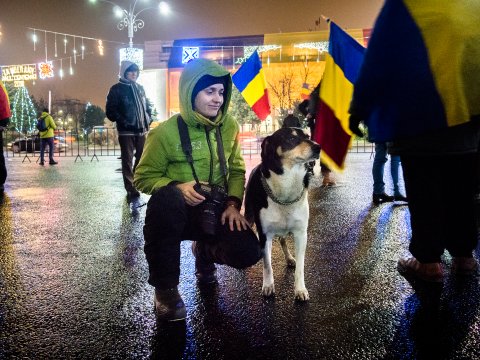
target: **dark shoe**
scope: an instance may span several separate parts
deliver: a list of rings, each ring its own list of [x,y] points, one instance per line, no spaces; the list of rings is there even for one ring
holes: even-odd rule
[[[57,165],[58,163],[58,162],[51,160],[53,161],[49,161],[49,165]]]
[[[184,320],[186,317],[186,310],[185,305],[179,293],[177,287],[165,290],[155,289],[154,301],[155,311],[158,320],[163,321],[170,321],[168,322]]]
[[[452,260],[452,265],[451,269],[454,274],[459,275],[466,275],[464,276],[472,275],[476,273],[478,269],[478,264],[474,257],[453,257]]]
[[[406,277],[410,277],[420,279],[429,282],[439,283],[443,282],[443,270],[440,263],[420,263],[417,259],[413,257],[408,258],[400,259],[397,265],[397,269],[402,276]]]
[[[376,205],[381,204],[387,202],[393,202],[394,200],[394,196],[387,195],[386,193],[381,193],[383,194],[373,194],[373,203]]]
[[[408,201],[407,197],[406,197],[402,195],[395,195],[394,197],[394,201],[407,202],[408,202]]]
[[[44,161],[40,161],[39,164],[39,165],[44,166]]]
[[[217,283],[216,274],[216,268],[213,262],[209,262],[205,259],[204,250],[204,245],[193,240],[192,245],[192,252],[195,257],[195,274],[199,285],[209,285]]]

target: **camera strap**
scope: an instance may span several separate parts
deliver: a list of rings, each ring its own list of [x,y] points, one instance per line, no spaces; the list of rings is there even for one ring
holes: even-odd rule
[[[187,126],[180,114],[177,118],[177,122],[182,148],[183,151],[192,170],[192,173],[196,183],[199,183],[198,177],[195,170],[193,163],[192,150],[191,142]],[[228,188],[227,177],[228,171],[226,165],[223,143],[219,127],[216,127],[216,132],[217,150],[221,169],[224,180],[225,191],[228,193]],[[208,136],[208,133],[205,134]]]

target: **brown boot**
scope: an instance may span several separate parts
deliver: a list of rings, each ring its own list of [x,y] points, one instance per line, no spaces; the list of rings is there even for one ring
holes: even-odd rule
[[[453,257],[452,260],[452,265],[451,269],[454,274],[459,275],[472,275],[476,273],[478,268],[478,264],[474,257]]]
[[[178,321],[186,319],[186,310],[185,305],[178,291],[177,287],[169,289],[163,290],[159,289],[155,289],[154,301],[155,311],[158,320],[163,321]]]
[[[400,274],[405,277],[412,277],[420,279],[428,282],[432,282],[439,283],[443,282],[443,270],[440,263],[420,263],[417,259],[413,257],[408,258],[400,259],[397,264],[397,268]]]
[[[199,285],[208,285],[217,283],[216,276],[216,268],[214,263],[207,261],[206,257],[203,243],[194,241],[192,243],[192,252],[195,257],[195,274]]]

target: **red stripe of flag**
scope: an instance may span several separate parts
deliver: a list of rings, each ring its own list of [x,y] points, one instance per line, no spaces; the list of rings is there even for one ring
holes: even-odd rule
[[[267,116],[271,113],[267,89],[265,89],[264,92],[263,96],[258,99],[256,103],[252,106],[252,109],[257,115],[261,120],[265,120]]]

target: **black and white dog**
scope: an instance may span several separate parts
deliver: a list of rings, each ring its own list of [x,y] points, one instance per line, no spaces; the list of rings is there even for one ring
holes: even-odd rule
[[[245,207],[245,214],[247,221],[251,224],[255,223],[261,244],[264,250],[263,263],[263,279],[262,294],[269,297],[275,293],[274,282],[271,260],[272,240],[275,236],[279,236],[287,264],[295,268],[295,298],[301,301],[309,300],[309,296],[304,280],[304,260],[307,241],[307,230],[309,215],[308,195],[307,193],[310,175],[307,171],[306,163],[319,158],[320,146],[314,142],[299,128],[282,128],[266,138],[262,141],[261,163],[252,171],[246,188]],[[288,234],[292,234],[295,242],[295,259],[291,254],[287,247],[285,238]]]

